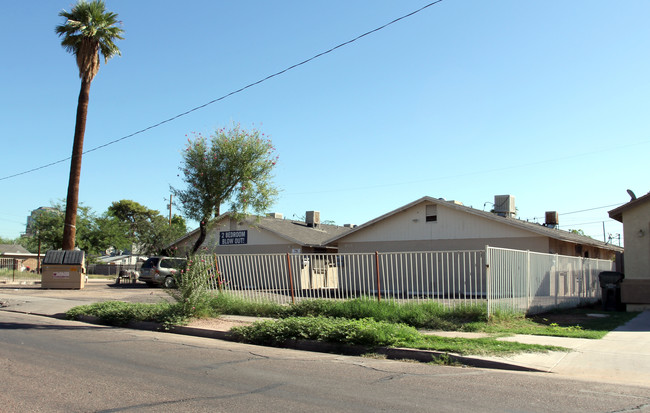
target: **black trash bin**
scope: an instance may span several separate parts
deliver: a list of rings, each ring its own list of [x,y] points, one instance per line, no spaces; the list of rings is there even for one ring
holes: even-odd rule
[[[621,283],[624,278],[624,274],[619,272],[611,271],[604,271],[599,274],[599,279],[602,292],[602,305],[604,311],[623,311],[623,305],[621,302]]]

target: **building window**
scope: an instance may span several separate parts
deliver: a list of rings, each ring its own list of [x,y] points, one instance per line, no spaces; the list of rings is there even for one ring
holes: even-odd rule
[[[426,205],[426,222],[436,222],[437,220],[437,205]]]

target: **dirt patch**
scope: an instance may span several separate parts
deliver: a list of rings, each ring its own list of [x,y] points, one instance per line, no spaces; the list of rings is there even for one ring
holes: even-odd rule
[[[548,313],[531,317],[533,321],[537,323],[546,325],[557,324],[558,326],[567,327],[571,326],[584,325],[594,320],[594,317],[589,315],[585,313],[581,314],[570,313],[566,314],[562,313]]]
[[[584,327],[602,324],[605,320],[609,321],[613,321],[618,318],[619,314],[615,312],[603,313],[602,309],[595,307],[569,309],[562,311],[555,311],[537,315],[530,317],[534,322],[547,325],[556,324],[561,327],[583,326]]]
[[[246,319],[246,320],[237,319],[229,316],[223,316],[218,318],[196,319],[192,320],[187,326],[189,327],[206,329],[218,331],[229,331],[233,327],[242,326],[246,326],[252,324],[255,320],[251,319],[251,320]]]

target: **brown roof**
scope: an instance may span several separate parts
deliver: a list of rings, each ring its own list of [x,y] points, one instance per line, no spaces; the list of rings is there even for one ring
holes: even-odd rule
[[[298,244],[302,246],[323,246],[328,239],[349,232],[351,228],[334,225],[321,224],[317,227],[310,227],[303,221],[299,221],[267,217],[251,217],[245,220],[249,226],[266,230],[290,242]],[[199,230],[198,227],[170,245],[173,245],[196,234]],[[226,213],[218,217],[214,222],[218,222],[230,216]]]
[[[22,246],[17,244],[0,244],[0,255],[5,254],[29,254],[30,252]]]

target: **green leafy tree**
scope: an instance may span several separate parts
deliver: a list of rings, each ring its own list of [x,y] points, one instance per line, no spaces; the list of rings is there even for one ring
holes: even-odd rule
[[[93,243],[98,246],[101,252],[104,252],[111,247],[118,250],[124,250],[131,249],[132,245],[131,239],[129,235],[129,226],[106,212],[95,219],[94,226],[95,230],[93,234]]]
[[[124,225],[125,231],[132,244],[136,244],[138,252],[148,255],[157,254],[163,251],[164,247],[187,232],[185,220],[183,218],[176,215],[172,218],[171,223],[156,210],[150,209],[132,200],[121,200],[113,203],[107,210],[107,214]]]
[[[31,237],[21,236],[23,237],[18,237],[14,239],[8,238],[0,237],[0,244],[17,245],[19,245],[27,249],[28,251],[33,252],[37,252],[37,245],[35,250],[31,248],[32,244],[30,238]]]
[[[107,212],[128,226],[132,237],[135,238],[139,231],[141,231],[144,223],[150,220],[154,217],[161,214],[158,211],[150,209],[132,200],[122,200],[112,203]]]
[[[61,44],[66,50],[75,56],[81,80],[81,86],[78,101],[66,207],[64,230],[61,244],[64,250],[70,250],[74,248],[77,229],[77,218],[78,196],[83,146],[91,83],[98,72],[100,63],[99,54],[103,55],[105,63],[114,56],[122,54],[114,42],[118,39],[123,39],[122,35],[123,31],[118,25],[117,14],[107,11],[103,0],[95,0],[88,2],[81,0],[68,12],[64,10],[58,14],[67,20],[64,24],[56,26],[55,31],[62,39]]]
[[[227,202],[230,204],[230,211],[236,217],[243,217],[250,210],[258,213],[267,210],[274,201],[278,192],[271,182],[273,169],[278,159],[271,141],[257,130],[245,131],[237,123],[229,129],[219,129],[207,139],[199,134],[188,140],[180,169],[183,173],[183,180],[187,186],[185,189],[170,188],[185,216],[200,222],[199,236],[192,250],[192,254],[198,250],[206,238],[209,221],[220,215],[222,205]]]
[[[184,235],[187,231],[185,219],[177,215],[173,216],[171,226],[168,219],[161,215],[157,215],[150,220],[145,228],[141,231],[139,241],[143,251],[147,254],[151,255],[155,254],[170,255],[174,255],[169,251],[164,250],[170,243]]]
[[[53,203],[51,210],[44,211],[36,216],[32,224],[32,231],[35,235],[29,240],[27,248],[31,251],[37,249],[40,240],[42,250],[58,249],[61,245],[63,237],[64,209],[64,201]],[[77,240],[79,248],[89,253],[96,253],[99,247],[93,240],[96,232],[95,221],[96,218],[91,208],[79,205]]]
[[[570,233],[582,236],[587,236],[582,229],[569,229],[568,232],[570,232]]]

